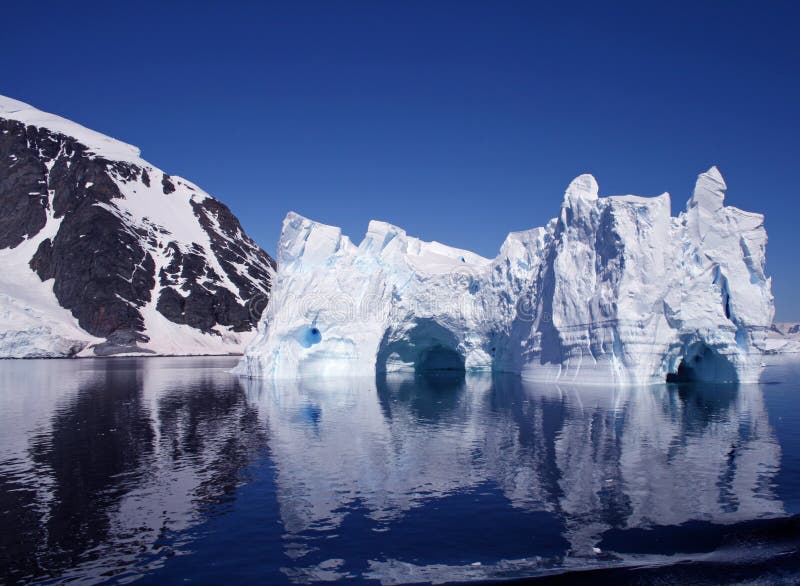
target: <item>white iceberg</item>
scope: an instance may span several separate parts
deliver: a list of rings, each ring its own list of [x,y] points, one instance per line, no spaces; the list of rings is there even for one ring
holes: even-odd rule
[[[357,246],[338,229],[289,213],[284,222],[271,301],[260,322],[258,334],[247,350],[236,372],[251,377],[286,378],[443,369],[489,370],[517,373],[528,380],[615,384],[662,383],[668,379],[732,382],[757,382],[774,312],[771,282],[764,272],[766,237],[763,216],[724,205],[725,182],[714,166],[700,176],[685,211],[672,218],[669,195],[599,197],[595,178],[586,174],[575,179],[567,188],[559,215],[542,228],[509,234],[495,259],[407,236],[404,230],[383,222],[371,221],[365,239]]]

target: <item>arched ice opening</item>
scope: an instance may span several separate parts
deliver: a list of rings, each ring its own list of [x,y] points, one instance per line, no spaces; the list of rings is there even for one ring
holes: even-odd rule
[[[376,369],[378,373],[395,372],[413,372],[420,373],[440,372],[461,373],[465,372],[465,359],[458,347],[458,341],[452,332],[432,319],[419,319],[412,328],[404,332],[387,331],[380,345],[377,356]]]
[[[735,367],[727,357],[719,353],[703,343],[698,342],[689,346],[674,372],[667,373],[666,382],[700,382],[733,383],[739,382]]]

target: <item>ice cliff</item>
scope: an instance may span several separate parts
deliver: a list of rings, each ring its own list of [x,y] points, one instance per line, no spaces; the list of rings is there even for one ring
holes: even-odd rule
[[[756,382],[774,312],[771,282],[764,274],[766,235],[763,216],[724,205],[725,182],[715,166],[700,176],[685,211],[672,218],[669,195],[598,197],[598,184],[590,174],[577,177],[566,190],[559,215],[542,228],[509,234],[494,260],[434,242],[423,242],[386,223],[372,221],[362,242],[357,246],[335,228],[289,213],[284,222],[271,301],[237,371],[247,376],[285,378],[433,370],[490,370],[517,373],[530,380],[588,383],[643,384],[677,380]]]

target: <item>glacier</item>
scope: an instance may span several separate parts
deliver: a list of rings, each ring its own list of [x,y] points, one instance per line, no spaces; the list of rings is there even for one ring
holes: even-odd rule
[[[558,216],[542,227],[509,234],[494,260],[435,242],[424,242],[387,223],[372,220],[361,243],[356,245],[338,228],[318,223],[291,212],[284,219],[270,304],[260,319],[258,332],[234,372],[253,378],[301,378],[359,374],[368,376],[443,371],[494,371],[515,373],[531,381],[634,385],[681,381],[757,382],[775,309],[770,280],[765,273],[766,232],[762,215],[723,205],[727,186],[717,167],[700,174],[685,210],[673,218],[669,193],[652,198],[629,195],[601,197],[595,177],[581,174],[568,185]]]

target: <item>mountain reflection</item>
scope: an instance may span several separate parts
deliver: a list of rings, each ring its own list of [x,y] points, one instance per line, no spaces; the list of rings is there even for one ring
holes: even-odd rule
[[[234,361],[224,358],[144,359],[3,362],[0,376],[0,583],[129,580],[150,573],[171,582],[197,568],[196,580],[214,583],[235,569],[251,581],[270,583],[356,577],[392,582],[484,577],[471,562],[512,565],[551,567],[594,558],[594,547],[620,542],[620,533],[696,521],[727,524],[785,513],[773,489],[781,458],[759,386],[669,386],[629,389],[529,385],[512,376],[458,375],[283,382],[240,380],[226,372]]]
[[[246,400],[237,381],[221,368],[208,368],[208,359],[172,364],[164,359],[151,359],[60,362],[46,363],[46,367],[62,371],[61,376],[34,379],[39,385],[31,385],[29,369],[22,363],[4,365],[2,380],[6,388],[21,387],[31,394],[24,405],[24,418],[3,421],[6,434],[29,438],[29,447],[0,462],[0,491],[3,516],[3,552],[0,565],[8,582],[26,581],[32,578],[81,576],[84,582],[97,582],[128,569],[137,561],[151,567],[164,561],[162,542],[180,548],[181,540],[174,535],[202,520],[204,508],[224,503],[243,481],[241,470],[264,442],[265,433],[258,423],[256,410]]]
[[[49,472],[51,486],[45,524],[45,567],[68,567],[79,561],[81,554],[106,541],[114,530],[112,517],[108,511],[113,510],[131,486],[139,482],[146,471],[145,462],[153,451],[155,435],[147,408],[142,404],[141,375],[137,372],[110,370],[98,373],[70,400],[61,405],[51,418],[52,432],[47,435],[39,435],[32,441],[31,456],[37,470]]]
[[[248,396],[259,408],[271,431],[269,442],[276,468],[279,506],[287,533],[297,539],[288,546],[301,550],[309,531],[331,530],[341,525],[350,511],[366,508],[369,518],[386,524],[434,500],[495,485],[516,509],[550,512],[561,518],[570,556],[590,556],[606,530],[677,525],[693,519],[724,523],[784,514],[771,483],[780,465],[780,448],[770,428],[760,389],[756,386],[666,386],[647,388],[616,389],[526,384],[516,377],[467,375],[466,379],[435,387],[421,378],[306,382],[275,385],[264,381],[247,381]],[[312,425],[296,416],[312,407],[316,415]]]

